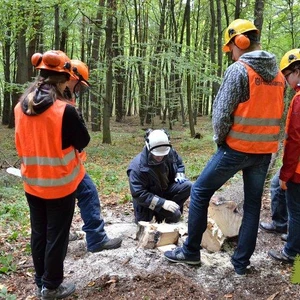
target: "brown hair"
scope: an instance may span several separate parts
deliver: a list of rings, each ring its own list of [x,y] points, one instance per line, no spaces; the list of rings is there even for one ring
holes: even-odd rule
[[[25,91],[20,98],[19,102],[23,102],[26,98],[28,102],[28,107],[26,113],[32,115],[36,114],[34,108],[35,103],[34,102],[35,97],[37,92],[45,85],[47,85],[49,89],[49,95],[53,102],[57,99],[66,100],[63,94],[57,86],[57,84],[66,82],[70,79],[70,75],[68,73],[51,71],[52,70],[46,70],[42,69],[39,76],[37,78]]]

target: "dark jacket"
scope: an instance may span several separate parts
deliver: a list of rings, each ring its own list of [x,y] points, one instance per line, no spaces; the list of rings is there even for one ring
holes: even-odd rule
[[[166,199],[162,197],[163,193],[163,189],[160,181],[157,175],[154,170],[155,166],[151,165],[149,157],[149,153],[148,148],[144,147],[143,151],[136,156],[131,162],[127,170],[127,174],[129,178],[129,183],[132,196],[134,201],[135,201],[140,205],[149,208],[158,212],[160,211]],[[167,167],[169,171],[168,178],[170,184],[174,183],[176,173],[185,173],[185,168],[181,158],[173,148],[171,148],[169,154],[164,158],[163,162]]]

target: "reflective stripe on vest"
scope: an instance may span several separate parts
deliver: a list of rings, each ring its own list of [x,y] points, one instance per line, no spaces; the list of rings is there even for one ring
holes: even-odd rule
[[[76,155],[74,150],[72,150],[62,158],[58,158],[38,157],[22,157],[22,162],[25,163],[23,164],[28,166],[31,165],[38,165],[61,166],[61,165],[64,166],[68,165],[70,162],[70,161],[74,159]]]
[[[64,101],[56,100],[51,107],[50,107],[40,115],[34,116],[28,116],[24,114],[19,103],[15,107],[15,132],[16,147],[21,160],[21,172],[24,183],[25,192],[44,199],[55,199],[64,197],[74,192],[80,182],[84,178],[85,171],[78,154],[72,145],[66,149],[62,149],[62,120],[66,105]]]
[[[292,108],[293,104],[295,98],[300,95],[300,91],[298,91],[294,96],[290,104],[287,115],[285,129],[285,135],[284,146],[286,143],[286,141],[288,137],[287,129],[288,129],[290,121],[290,116],[292,112]],[[295,172],[298,174],[300,174],[300,156],[298,160],[299,161],[296,168]]]
[[[280,124],[283,112],[284,106],[283,98],[284,94],[284,78],[281,72],[279,72],[272,82],[264,82],[262,78],[250,67],[246,64],[240,61],[247,69],[249,81],[249,98],[246,102],[239,103],[233,114],[234,120],[231,129],[226,138],[226,143],[233,149],[247,153],[275,153],[278,149],[278,143],[280,131]]]
[[[58,179],[52,179],[54,178],[48,179],[34,178],[30,178],[23,176],[22,177],[22,178],[27,184],[32,185],[43,187],[54,187],[63,186],[70,183],[71,182],[76,179],[80,171],[80,165],[78,165],[73,169],[72,173],[66,176],[62,177]]]

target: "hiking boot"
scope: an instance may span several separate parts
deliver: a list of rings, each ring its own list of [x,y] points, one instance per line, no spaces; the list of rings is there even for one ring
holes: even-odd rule
[[[122,239],[120,238],[112,238],[114,239],[110,239],[98,248],[94,250],[88,250],[93,253],[98,252],[105,250],[116,249],[120,247],[122,243]]]
[[[62,284],[60,286],[55,289],[48,289],[45,287],[43,287],[41,291],[42,297],[42,299],[62,299],[67,297],[73,293],[75,292],[75,284],[71,283]]]
[[[282,234],[281,236],[281,240],[287,242],[287,240],[288,234]]]
[[[283,249],[282,251],[270,250],[268,253],[269,256],[274,259],[281,262],[286,263],[294,263],[295,258],[286,254]]]
[[[287,233],[287,228],[283,228],[277,227],[272,223],[274,222],[270,223],[264,222],[260,222],[259,227],[265,231],[267,232],[280,233]]]
[[[179,263],[184,263],[192,265],[201,265],[200,254],[199,257],[189,257],[184,254],[182,248],[180,247],[178,247],[173,250],[164,252],[164,255],[166,259],[172,262]]]

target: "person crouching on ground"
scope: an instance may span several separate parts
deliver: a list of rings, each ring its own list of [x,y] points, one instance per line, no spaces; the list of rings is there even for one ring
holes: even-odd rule
[[[145,147],[131,162],[128,168],[127,172],[131,194],[132,194],[135,219],[136,224],[140,221],[152,221],[153,216],[158,223],[164,221],[167,223],[174,223],[179,221],[183,211],[183,206],[185,202],[189,197],[192,184],[185,176],[185,168],[182,159],[172,147],[168,133],[164,130],[158,129],[156,130],[148,129],[145,136]]]

